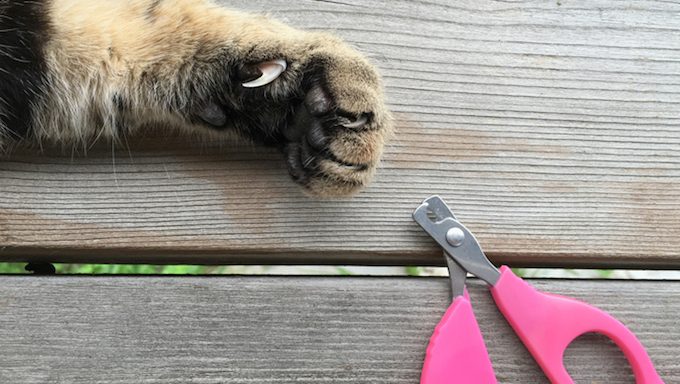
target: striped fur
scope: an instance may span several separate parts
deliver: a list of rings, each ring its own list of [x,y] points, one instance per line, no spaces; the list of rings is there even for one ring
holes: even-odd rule
[[[70,146],[87,145],[97,139],[114,140],[149,126],[227,136],[231,135],[282,148],[292,177],[311,194],[328,196],[352,194],[367,183],[373,174],[390,128],[390,117],[384,106],[381,81],[374,68],[359,54],[334,36],[297,30],[269,18],[225,9],[205,0],[0,0],[0,82],[10,85],[0,87],[0,147],[17,140]],[[279,79],[264,87],[246,90],[241,84],[250,76],[257,75],[257,64],[274,59],[286,59],[289,68]],[[224,124],[212,125],[203,117],[208,108],[226,119]],[[351,123],[362,118],[368,120],[357,128]]]

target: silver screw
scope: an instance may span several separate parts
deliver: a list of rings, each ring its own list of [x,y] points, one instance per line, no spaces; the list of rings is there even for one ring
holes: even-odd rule
[[[465,233],[459,228],[455,227],[450,229],[449,229],[446,235],[446,239],[449,244],[454,247],[458,247],[462,245],[465,239]]]

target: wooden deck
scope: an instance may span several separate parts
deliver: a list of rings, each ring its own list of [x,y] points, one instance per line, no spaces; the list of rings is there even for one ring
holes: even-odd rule
[[[0,277],[0,382],[29,384],[58,383],[81,384],[146,383],[150,384],[357,383],[418,384],[427,341],[449,302],[448,279],[394,278],[248,277],[164,278]],[[677,325],[677,310],[680,306],[680,282],[532,281],[540,289],[584,299],[608,311],[626,323],[643,341],[666,383],[680,383],[680,329]],[[548,383],[546,379],[491,302],[487,289],[473,283],[470,294],[500,383]],[[565,363],[577,383],[634,383],[622,353],[604,339],[590,336],[577,340],[567,351]]]
[[[222,2],[236,8],[266,11],[293,24],[312,29],[332,29],[372,57],[383,71],[398,130],[388,149],[375,184],[353,200],[324,201],[305,198],[288,178],[280,155],[270,150],[233,145],[186,143],[186,138],[150,137],[130,139],[126,148],[107,145],[72,152],[19,150],[0,162],[0,261],[247,264],[441,265],[441,252],[411,220],[410,213],[426,196],[441,194],[476,235],[493,261],[519,267],[680,268],[680,3],[660,1],[456,1],[366,0],[316,1],[235,0]],[[448,303],[448,287],[444,279],[372,278],[266,278],[0,277],[0,383],[417,383],[428,337]],[[583,298],[613,313],[638,333],[667,383],[680,382],[679,282],[567,281],[535,281],[540,288]],[[472,289],[475,306],[501,383],[537,383],[546,381],[480,288]],[[577,382],[632,382],[621,353],[599,339],[587,336],[569,350],[567,363]]]
[[[677,268],[680,258],[680,96],[680,3],[644,1],[632,7],[614,1],[568,2],[387,1],[297,2],[258,1],[229,1],[233,7],[269,10],[276,16],[306,28],[332,28],[372,57],[383,71],[398,128],[375,184],[354,201],[312,201],[302,196],[288,178],[279,155],[259,148],[187,147],[186,140],[149,139],[130,142],[131,151],[119,147],[113,159],[110,146],[91,150],[87,158],[19,152],[0,164],[0,260],[42,259],[76,261],[114,261],[238,263],[324,263],[429,264],[442,263],[437,249],[410,220],[410,212],[424,197],[440,193],[479,237],[494,261],[523,265]]]

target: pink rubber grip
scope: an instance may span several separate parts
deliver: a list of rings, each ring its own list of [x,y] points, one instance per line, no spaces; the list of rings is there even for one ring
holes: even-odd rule
[[[583,334],[593,332],[605,335],[612,339],[624,353],[632,367],[637,384],[664,384],[656,371],[651,360],[643,346],[633,333],[620,322],[603,311],[582,302],[561,296],[542,293],[512,273],[508,267],[501,267],[501,280],[490,290],[498,307],[553,384],[574,384],[563,363],[564,353],[570,343]]]
[[[426,357],[421,377],[420,384],[493,384],[497,383],[487,351],[478,325],[473,313],[469,299],[466,295],[455,299],[436,328],[432,336],[426,353]]]

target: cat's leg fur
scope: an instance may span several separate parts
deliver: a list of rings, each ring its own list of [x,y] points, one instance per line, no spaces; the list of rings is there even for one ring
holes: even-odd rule
[[[28,135],[33,123],[33,117],[37,115],[41,101],[41,97],[47,91],[46,78],[47,69],[44,54],[44,46],[47,38],[49,22],[46,13],[40,4],[33,4],[29,1],[16,1],[0,0],[0,152],[12,143]]]
[[[319,195],[342,195],[354,193],[370,180],[380,157],[386,136],[390,130],[390,119],[384,105],[381,80],[372,66],[358,53],[332,35],[300,31],[268,18],[224,9],[205,0],[138,0],[116,1],[60,0],[10,0],[7,6],[0,1],[0,28],[22,8],[40,25],[33,26],[35,33],[23,36],[34,44],[34,56],[18,62],[30,61],[36,86],[26,98],[31,108],[20,115],[23,125],[6,119],[0,126],[7,141],[11,135],[60,143],[88,142],[99,136],[114,140],[122,134],[149,125],[189,128],[193,130],[232,132],[253,141],[282,147],[291,175],[311,193]],[[258,64],[275,59],[284,59],[289,67],[277,80],[263,87],[246,88],[241,85],[259,75]],[[0,105],[0,112],[7,114],[13,107]],[[4,78],[2,64],[0,60],[0,78]]]

